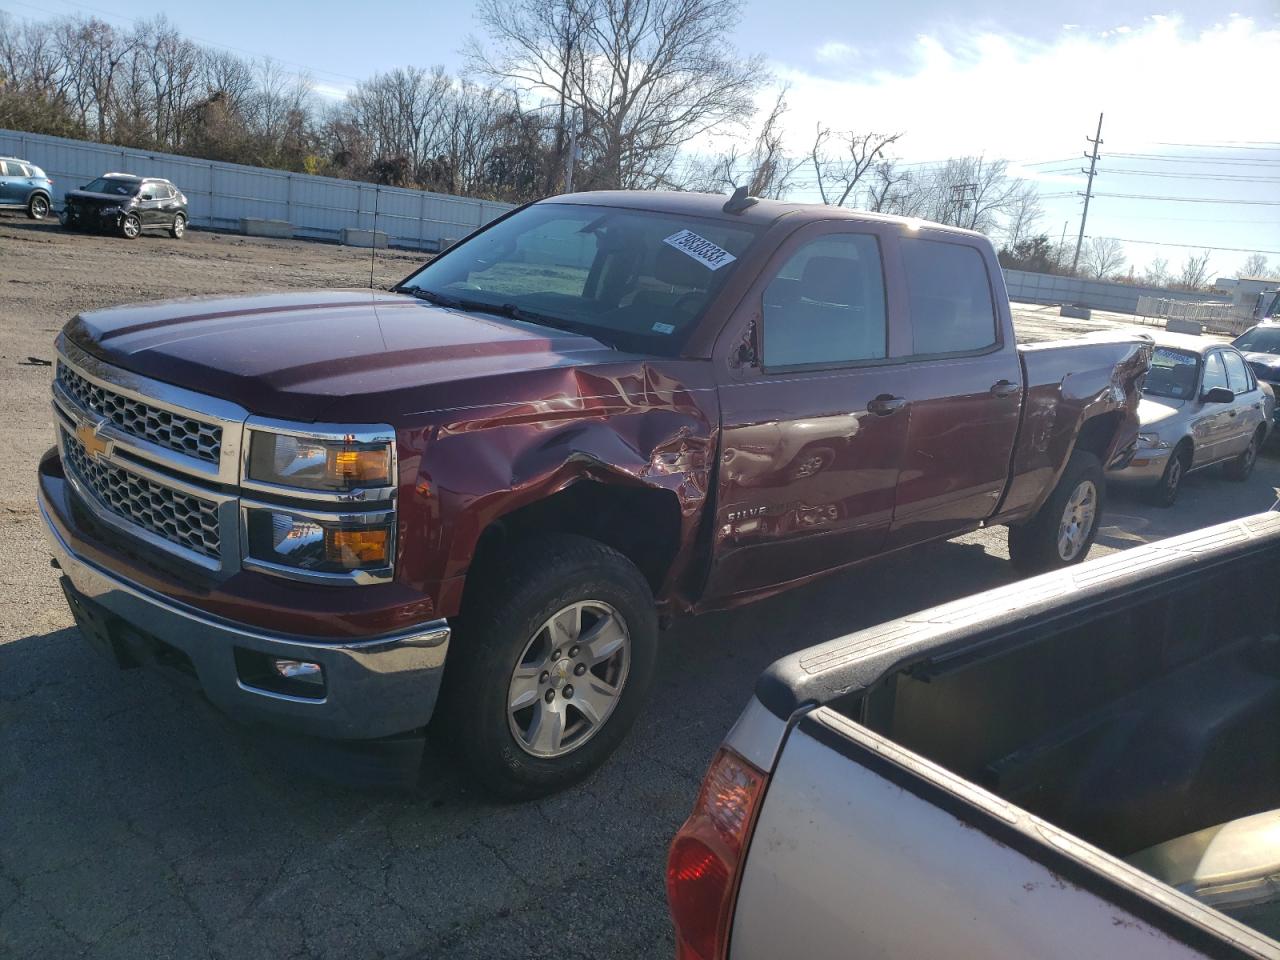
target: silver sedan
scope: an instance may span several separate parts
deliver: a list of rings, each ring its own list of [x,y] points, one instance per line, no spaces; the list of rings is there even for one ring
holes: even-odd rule
[[[1156,503],[1167,506],[1174,504],[1186,473],[1223,463],[1227,478],[1242,481],[1251,473],[1272,422],[1275,399],[1269,385],[1259,382],[1239,351],[1229,344],[1201,337],[1164,333],[1156,335],[1156,347],[1138,411],[1141,423],[1137,451],[1127,467],[1109,474],[1110,481],[1147,487]]]

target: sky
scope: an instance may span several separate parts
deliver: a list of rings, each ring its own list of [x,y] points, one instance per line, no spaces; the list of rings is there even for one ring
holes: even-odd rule
[[[1252,249],[1280,262],[1280,0],[1080,0],[1059,4],[1020,0],[957,3],[953,0],[746,0],[731,39],[741,52],[764,55],[778,83],[789,86],[788,145],[799,156],[806,152],[818,122],[837,130],[904,132],[894,151],[904,163],[922,164],[964,154],[1010,160],[1014,174],[1039,182],[1046,212],[1039,229],[1056,239],[1078,232],[1085,181],[1083,154],[1103,112],[1102,152],[1085,234],[1120,238],[1138,273],[1156,256],[1177,265],[1192,248],[1219,247],[1210,257],[1213,275],[1233,275]],[[462,47],[477,31],[470,2],[370,0],[355,5],[324,0],[221,0],[215,3],[160,3],[155,0],[0,0],[0,8],[18,17],[39,19],[62,14],[96,16],[121,25],[162,12],[190,38],[253,56],[271,55],[287,69],[307,73],[323,97],[340,98],[357,80],[400,65],[463,67]],[[811,181],[801,169],[793,199],[817,200]],[[777,88],[761,92],[761,106],[772,100]]]

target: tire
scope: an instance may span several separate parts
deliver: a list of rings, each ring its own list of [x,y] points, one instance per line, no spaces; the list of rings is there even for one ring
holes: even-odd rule
[[[521,543],[482,576],[456,625],[433,730],[491,793],[509,800],[531,799],[561,790],[583,779],[605,761],[623,739],[642,706],[655,669],[658,627],[653,598],[647,580],[629,560],[608,546],[579,536],[553,535]],[[575,643],[575,621],[584,637],[596,632],[602,659],[592,667],[590,642]],[[613,698],[601,692],[616,689]]]
[[[27,207],[27,215],[30,219],[39,221],[44,219],[49,215],[51,208],[49,199],[46,195],[37,193],[30,198]]]
[[[140,236],[142,231],[141,223],[138,217],[134,214],[126,214],[121,221],[120,229],[121,235],[127,239],[134,240]]]
[[[1101,463],[1095,455],[1084,451],[1075,451],[1071,456],[1058,484],[1035,516],[1022,525],[1009,528],[1008,542],[1011,564],[1022,573],[1040,572],[1081,562],[1086,557],[1099,529],[1105,503],[1105,483]],[[1071,515],[1084,522],[1068,526],[1068,509]],[[1060,542],[1063,536],[1069,537],[1068,549],[1061,549]]]
[[[1149,498],[1154,505],[1167,508],[1173,506],[1179,495],[1182,483],[1192,463],[1192,452],[1187,442],[1182,442],[1173,452],[1160,479],[1149,493]]]
[[[1238,482],[1246,481],[1252,473],[1256,464],[1257,457],[1263,443],[1265,435],[1265,427],[1259,427],[1250,438],[1249,446],[1236,458],[1226,463],[1224,467],[1224,474],[1227,479]]]
[[[179,213],[175,217],[170,229],[170,236],[175,239],[182,239],[185,234],[187,219],[183,214]]]

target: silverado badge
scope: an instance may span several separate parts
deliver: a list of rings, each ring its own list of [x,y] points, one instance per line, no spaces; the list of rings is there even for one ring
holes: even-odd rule
[[[83,447],[86,453],[92,458],[107,458],[113,452],[114,442],[107,438],[100,436],[99,431],[106,421],[101,420],[95,423],[83,421],[77,426],[76,437]]]

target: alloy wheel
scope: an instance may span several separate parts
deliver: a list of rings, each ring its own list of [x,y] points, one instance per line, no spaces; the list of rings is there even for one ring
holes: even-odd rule
[[[540,758],[557,758],[582,746],[605,725],[620,700],[630,666],[631,640],[627,625],[615,608],[601,601],[588,600],[567,605],[549,618],[533,635],[514,668],[508,691],[508,718],[511,734],[525,752]]]
[[[1071,562],[1081,553],[1091,535],[1097,512],[1097,489],[1092,480],[1083,480],[1075,487],[1065,506],[1058,530],[1057,546],[1060,559]]]

